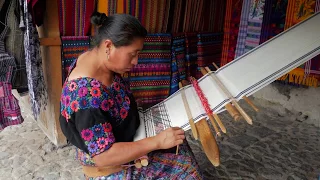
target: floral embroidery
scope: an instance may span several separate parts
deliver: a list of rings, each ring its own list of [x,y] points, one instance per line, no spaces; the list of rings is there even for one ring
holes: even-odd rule
[[[79,78],[65,83],[61,97],[61,115],[68,120],[71,116],[71,114],[80,110],[81,109],[96,108],[100,108],[104,111],[109,113],[115,121],[120,122],[126,118],[128,114],[130,107],[130,100],[128,96],[128,88],[120,77],[115,76],[115,80],[111,86],[109,87],[104,86],[101,82],[95,79],[91,78]],[[94,149],[94,146],[91,147]]]
[[[97,124],[90,128],[82,130],[81,132],[81,136],[84,140],[90,154],[92,156],[99,154],[106,150],[110,148],[113,142],[114,144],[115,140],[115,137],[113,136],[111,124],[109,123],[105,123],[103,124]]]

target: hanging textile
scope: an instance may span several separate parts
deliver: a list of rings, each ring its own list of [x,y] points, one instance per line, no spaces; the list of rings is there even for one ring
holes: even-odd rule
[[[161,101],[168,97],[170,89],[171,67],[171,34],[149,34],[145,39],[144,48],[139,55],[138,63],[132,70],[129,75],[131,89],[136,99],[139,106],[144,107],[148,107]]]
[[[46,106],[48,99],[47,91],[44,79],[42,67],[42,60],[40,52],[40,44],[37,30],[36,29],[33,24],[31,15],[28,11],[28,5],[26,2],[24,5],[24,10],[26,29],[24,35],[24,43],[26,62],[26,67],[28,82],[29,95],[31,100],[32,109],[35,120],[39,116],[40,110]]]
[[[242,8],[243,0],[227,0],[225,21],[224,30],[223,46],[222,51],[221,66],[222,66],[233,60],[235,55],[235,49],[236,47],[239,28],[241,13]]]
[[[284,31],[284,27],[285,23],[286,13],[288,2],[288,0],[274,0],[270,1],[266,1],[264,18],[263,20],[263,24],[261,32],[260,43],[261,44],[277,35],[278,34]]]
[[[4,81],[0,81],[0,131],[9,126],[16,125],[20,124],[24,122],[24,120],[21,114],[20,106],[18,101],[12,93],[12,86],[10,82],[12,77],[13,68],[11,65],[8,69],[7,75],[7,79]],[[0,53],[0,61],[2,61],[2,58]]]
[[[249,15],[248,22],[247,34],[245,44],[245,53],[256,47],[260,44],[260,40],[261,30],[263,22],[264,8],[265,4],[265,0],[252,0],[251,2]]]
[[[173,35],[172,50],[172,54],[171,71],[172,75],[171,80],[171,84],[170,95],[177,91],[179,88],[178,84],[181,80],[185,80],[186,78],[186,72],[185,63],[186,65],[185,58],[185,38],[184,34],[175,34]]]
[[[222,44],[223,38],[223,33],[201,33],[196,36],[198,36],[197,55],[197,64],[198,68],[212,65],[213,62],[220,65],[221,61]],[[199,69],[197,72],[196,78],[199,78],[203,76],[200,71]]]
[[[281,81],[288,82],[292,84],[298,85],[302,85],[311,86],[317,87],[319,83],[317,82],[320,80],[319,57],[319,55],[314,58],[306,63],[297,68],[296,68],[287,74],[278,79]],[[285,30],[306,19],[312,15],[317,11],[319,10],[319,1],[317,0],[298,0],[294,1],[289,1],[288,4],[287,12],[285,23]]]
[[[89,36],[63,36],[61,37],[62,45],[62,71],[63,69],[62,82],[64,82],[65,81],[69,71],[69,68],[72,64],[78,57],[81,54],[88,50],[90,45],[90,40]]]
[[[12,93],[12,86],[11,82],[12,82],[14,68],[16,67],[15,61],[14,57],[9,55],[5,50],[5,46],[4,41],[9,31],[9,26],[5,26],[4,24],[0,24],[0,131],[4,129],[4,128],[8,126],[21,124],[24,120],[22,116],[21,117],[21,113],[18,101],[14,96]]]
[[[95,0],[85,0],[87,1],[79,0],[56,0],[58,1],[59,13],[59,23],[60,35],[63,36],[86,36],[90,34],[91,30],[91,25],[90,18],[92,14],[94,11]]]
[[[189,79],[190,76],[196,77],[198,65],[197,64],[197,53],[198,51],[197,46],[198,38],[196,33],[185,33],[185,48],[186,66],[186,79]]]
[[[6,51],[9,55],[13,56],[16,66],[14,68],[12,84],[13,88],[18,90],[19,94],[27,91],[27,84],[28,82],[26,72],[25,62],[24,47],[22,42],[23,40],[23,32],[20,28],[24,28],[23,17],[23,12],[19,12],[22,10],[18,0],[4,0],[2,4],[0,15],[0,22],[8,26],[9,30],[4,40]]]
[[[236,48],[235,55],[235,59],[243,54],[244,54],[245,45],[246,35],[247,35],[248,21],[250,9],[250,6],[251,0],[243,0],[243,2],[241,14],[239,29]]]

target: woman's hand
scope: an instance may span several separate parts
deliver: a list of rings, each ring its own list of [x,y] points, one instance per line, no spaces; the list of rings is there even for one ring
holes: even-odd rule
[[[183,141],[185,138],[184,132],[183,129],[176,127],[171,127],[173,128],[169,128],[163,131],[154,137],[157,144],[158,149],[168,149],[183,143]]]

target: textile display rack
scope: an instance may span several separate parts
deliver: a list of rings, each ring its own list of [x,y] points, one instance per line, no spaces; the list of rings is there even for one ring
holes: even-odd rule
[[[214,166],[218,166],[220,163],[217,145],[212,149],[206,149],[204,143],[211,142],[216,143],[212,134],[210,140],[201,139],[211,132],[204,131],[200,128],[195,128],[192,124],[196,125],[204,119],[210,119],[218,135],[219,131],[214,122],[208,113],[212,112],[218,114],[226,110],[225,105],[231,102],[247,122],[252,125],[252,120],[237,103],[245,96],[249,96],[278,79],[280,77],[314,57],[320,54],[320,13],[317,13],[287,30],[222,67],[213,72],[206,68],[207,72],[204,76],[197,81],[198,84],[208,103],[211,109],[207,110],[203,98],[199,94],[194,85],[190,85],[183,87],[163,101],[150,108],[140,112],[141,124],[136,140],[146,137],[154,136],[166,128],[175,126],[180,127],[186,130],[192,129],[192,132],[198,132],[202,144],[208,157]],[[187,103],[185,103],[185,97],[187,97]]]

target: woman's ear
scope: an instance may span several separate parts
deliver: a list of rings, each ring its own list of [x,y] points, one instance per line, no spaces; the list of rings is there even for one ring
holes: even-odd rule
[[[111,50],[113,46],[113,44],[111,40],[108,39],[104,41],[104,47],[106,51],[106,52],[109,56]]]

